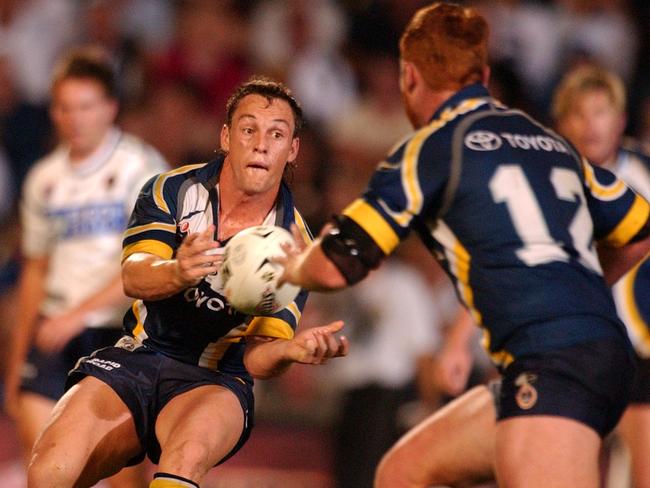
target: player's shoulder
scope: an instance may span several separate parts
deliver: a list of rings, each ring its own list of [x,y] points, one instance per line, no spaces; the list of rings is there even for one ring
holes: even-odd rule
[[[625,156],[638,162],[636,163],[643,165],[645,168],[650,170],[650,144],[642,142],[632,138],[627,137],[623,139],[620,149],[620,152]]]
[[[136,135],[121,131],[117,148],[120,153],[120,159],[124,158],[131,162],[147,168],[157,169],[159,173],[168,170],[169,166],[160,152],[153,146],[146,142]]]
[[[60,145],[53,150],[35,162],[28,172],[24,183],[26,187],[36,185],[44,181],[54,178],[60,180],[61,176],[66,174],[66,169],[68,162],[68,150],[64,147]]]

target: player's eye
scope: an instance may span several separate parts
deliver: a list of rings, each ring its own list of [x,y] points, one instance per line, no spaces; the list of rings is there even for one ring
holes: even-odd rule
[[[246,134],[251,134],[253,133],[253,129],[250,127],[244,127],[242,130],[243,133]]]

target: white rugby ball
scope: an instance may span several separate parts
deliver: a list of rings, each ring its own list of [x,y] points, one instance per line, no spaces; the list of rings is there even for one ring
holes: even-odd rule
[[[282,265],[272,262],[270,258],[286,255],[281,246],[285,243],[294,244],[293,236],[286,229],[277,226],[261,225],[242,230],[230,239],[224,249],[224,259],[220,268],[221,288],[230,305],[240,312],[251,315],[266,315],[274,313],[284,308],[292,302],[300,291],[299,287],[286,283],[277,288],[277,282],[283,271]]]

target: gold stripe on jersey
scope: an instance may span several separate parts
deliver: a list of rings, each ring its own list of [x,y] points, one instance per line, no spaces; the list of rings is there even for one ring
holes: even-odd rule
[[[228,349],[232,344],[240,341],[240,338],[220,338],[218,341],[210,343],[204,350],[200,357],[198,365],[213,370],[217,370],[219,361],[222,359]]]
[[[626,215],[609,235],[602,240],[615,247],[620,247],[628,243],[639,231],[648,220],[650,213],[650,206],[646,200],[636,193],[634,203]]]
[[[639,263],[622,278],[621,282],[623,289],[626,316],[628,324],[632,329],[635,336],[641,344],[644,350],[650,351],[650,331],[639,310],[635,299],[634,286],[636,276],[642,263]]]
[[[618,179],[608,185],[604,185],[598,181],[592,166],[583,158],[583,165],[586,183],[594,196],[604,201],[611,201],[619,198],[627,191],[627,187],[622,180]]]
[[[154,222],[152,223],[146,224],[132,227],[126,230],[123,235],[124,238],[131,237],[140,233],[151,231],[162,231],[171,233],[175,235],[177,229],[174,224],[167,224]]]
[[[298,324],[300,320],[301,316],[301,312],[297,305],[295,301],[294,301],[285,308],[287,310],[292,313],[295,319],[296,324]]]
[[[429,136],[459,116],[472,111],[488,102],[483,98],[475,98],[463,101],[457,107],[444,109],[440,116],[418,131],[414,135],[405,147],[402,163],[402,184],[407,202],[406,209],[398,213],[386,209],[391,217],[402,227],[408,226],[413,216],[420,213],[423,203],[423,197],[418,175],[418,165],[422,148]]]
[[[136,300],[132,305],[132,310],[134,315],[136,319],[136,325],[133,329],[132,334],[138,341],[142,342],[148,337],[144,328],[144,323],[146,319],[147,311],[146,307],[142,300]]]
[[[443,245],[448,263],[450,272],[456,277],[456,284],[460,297],[467,306],[470,313],[475,323],[479,325],[483,331],[483,337],[482,344],[495,364],[506,365],[512,362],[513,358],[511,354],[506,351],[490,352],[491,337],[489,332],[483,325],[481,312],[475,307],[473,292],[469,280],[471,265],[471,257],[468,251],[457,238],[449,227],[441,220],[439,220],[433,233],[434,238]]]
[[[311,243],[312,239],[307,229],[307,226],[302,216],[296,208],[294,208],[294,219],[297,226],[300,232],[305,243]]]
[[[362,199],[358,199],[343,210],[343,214],[356,222],[374,241],[382,250],[384,254],[389,255],[399,243],[399,237],[384,218],[379,213],[375,208]]]
[[[160,241],[149,239],[145,239],[126,246],[122,252],[121,260],[122,262],[131,255],[141,252],[151,254],[159,257],[163,259],[170,259],[173,255],[173,249],[168,245]]]
[[[154,201],[160,210],[164,211],[165,213],[169,214],[170,210],[164,198],[163,190],[166,180],[171,177],[188,172],[206,165],[207,163],[186,165],[176,169],[160,174],[154,183],[153,188],[153,193]]]
[[[292,339],[294,335],[294,331],[288,323],[281,319],[274,317],[255,317],[250,322],[245,332],[245,335],[255,335],[278,338],[285,339]]]

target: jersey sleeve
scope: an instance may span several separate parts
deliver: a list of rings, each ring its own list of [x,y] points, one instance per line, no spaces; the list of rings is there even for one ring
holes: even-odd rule
[[[431,129],[425,128],[417,132],[404,143],[399,145],[386,159],[378,165],[363,196],[344,209],[343,214],[356,222],[370,236],[386,255],[390,254],[399,243],[408,236],[413,221],[425,213],[434,216],[441,205],[443,195],[450,169],[450,151],[448,146],[439,135],[431,135]]]
[[[176,240],[176,222],[174,217],[175,213],[176,203],[165,187],[166,173],[150,178],[143,187],[135,203],[123,240],[122,261],[134,253],[143,252],[156,255],[164,259],[171,259],[177,245]]]
[[[584,160],[583,163],[587,201],[594,224],[594,234],[595,240],[617,247],[627,244],[647,222],[650,215],[650,205],[645,199],[635,192],[620,179],[606,169],[594,166]]]
[[[43,195],[48,191],[39,187],[36,175],[32,173],[28,177],[24,185],[20,206],[21,224],[22,228],[21,235],[21,250],[24,255],[29,258],[43,257],[49,253],[54,237],[54,230],[51,222],[48,218]]]

